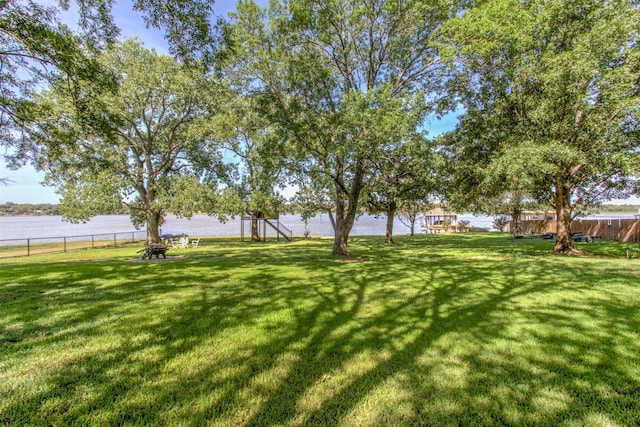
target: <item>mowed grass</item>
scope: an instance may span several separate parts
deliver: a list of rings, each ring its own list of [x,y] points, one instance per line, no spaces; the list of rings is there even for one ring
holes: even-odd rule
[[[623,244],[601,242],[579,245],[594,255],[578,257],[548,255],[552,241],[512,241],[500,233],[401,237],[393,247],[385,246],[380,237],[353,238],[350,243],[353,259],[331,258],[332,240],[250,244],[220,240],[201,241],[198,248],[168,252],[186,258],[145,262],[131,261],[139,247],[100,249],[0,261],[0,425],[347,425],[515,425],[624,426],[640,424],[640,259],[624,259]]]

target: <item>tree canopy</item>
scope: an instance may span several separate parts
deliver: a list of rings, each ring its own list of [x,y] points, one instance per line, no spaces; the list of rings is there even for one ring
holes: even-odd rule
[[[247,1],[240,3],[237,18],[237,46],[250,46],[261,52],[252,60],[241,61],[242,65],[251,69],[254,77],[254,91],[260,94],[263,114],[278,127],[282,141],[288,145],[287,151],[293,159],[293,175],[307,175],[310,179],[299,179],[330,190],[333,201],[330,214],[335,234],[333,255],[348,255],[347,241],[358,211],[362,204],[361,195],[368,180],[373,176],[375,159],[388,147],[397,145],[415,133],[428,109],[426,96],[435,88],[438,54],[432,43],[440,24],[457,10],[450,4],[414,1],[400,3],[387,1],[357,2],[321,0],[309,1],[274,2],[266,14]]]
[[[159,228],[166,210],[188,217],[195,211],[211,212],[215,210],[213,189],[224,170],[220,153],[212,138],[211,125],[222,99],[217,98],[219,83],[208,78],[198,69],[185,68],[169,57],[144,49],[135,41],[129,40],[110,49],[98,59],[117,76],[118,89],[94,99],[103,117],[90,123],[81,122],[71,105],[66,86],[60,84],[39,97],[29,134],[41,145],[40,167],[46,171],[46,181],[62,195],[63,215],[73,220],[84,220],[114,205],[125,204],[129,209],[135,225],[146,223],[149,240],[159,241]]]
[[[409,219],[411,231],[413,236],[415,224],[415,208],[425,208],[429,199],[437,190],[439,183],[436,177],[435,165],[439,163],[433,158],[437,156],[433,151],[431,142],[421,135],[415,135],[412,139],[392,147],[375,161],[374,168],[375,179],[372,179],[367,188],[367,196],[366,209],[371,213],[386,215],[386,244],[393,244],[393,225],[396,213],[400,211]]]
[[[597,0],[553,1],[500,1],[482,2],[447,24],[444,32],[449,35],[448,56],[456,72],[450,86],[466,109],[453,138],[459,143],[458,151],[472,170],[478,162],[508,180],[516,180],[540,201],[548,203],[555,208],[559,225],[556,252],[573,251],[569,225],[576,211],[611,198],[621,198],[638,190],[634,177],[638,174],[640,95],[640,11],[634,1],[624,0],[605,2]],[[484,181],[483,174],[471,173]]]
[[[76,34],[58,21],[56,8],[43,6],[32,1],[7,0],[0,4],[0,98],[0,145],[7,149],[5,157],[11,166],[16,167],[34,158],[37,148],[22,133],[32,100],[32,92],[53,81],[62,80],[73,89],[71,93],[80,115],[84,113],[83,104],[97,91],[107,90],[113,86],[113,81],[94,58],[91,53],[113,41],[118,32],[107,13],[90,13],[88,9],[82,8],[85,33]]]

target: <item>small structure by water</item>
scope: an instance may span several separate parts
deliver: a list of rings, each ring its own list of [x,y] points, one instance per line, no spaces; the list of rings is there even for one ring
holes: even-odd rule
[[[280,217],[268,218],[261,214],[257,216],[252,215],[250,216],[243,216],[241,222],[241,241],[245,242],[245,227],[250,230],[252,240],[265,241],[267,236],[267,226],[275,232],[276,237],[278,241],[281,236],[287,241],[291,241],[293,237],[293,232],[283,224],[280,221]]]
[[[466,228],[463,226],[459,226],[457,219],[457,213],[448,210],[444,207],[437,207],[424,214],[424,224],[421,230],[427,233],[440,233],[446,231],[460,231]]]

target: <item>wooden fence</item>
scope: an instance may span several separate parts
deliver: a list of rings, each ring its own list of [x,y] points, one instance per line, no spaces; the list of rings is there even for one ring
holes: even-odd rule
[[[640,242],[640,219],[585,219],[581,220],[574,220],[571,225],[571,233],[581,233],[598,236],[604,240],[627,242]],[[550,220],[534,220],[530,221],[521,221],[522,234],[541,234],[547,232],[556,232],[557,228],[556,221]]]

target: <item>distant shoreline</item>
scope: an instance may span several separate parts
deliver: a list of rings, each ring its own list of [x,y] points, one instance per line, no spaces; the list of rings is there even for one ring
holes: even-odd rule
[[[59,210],[59,205],[47,205],[49,209],[45,210],[41,209],[28,209],[27,207],[41,206],[42,205],[24,204],[11,204],[14,209],[6,210],[4,208],[8,203],[0,204],[0,217],[28,217],[51,216],[62,216]],[[621,214],[636,215],[640,214],[640,205],[602,205],[602,208],[592,214],[594,215]],[[103,216],[108,216],[129,215],[126,213],[122,212],[120,213],[111,213],[97,214]],[[458,215],[473,215],[473,212],[463,212]],[[171,213],[166,214],[171,216]]]

